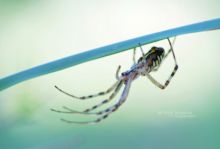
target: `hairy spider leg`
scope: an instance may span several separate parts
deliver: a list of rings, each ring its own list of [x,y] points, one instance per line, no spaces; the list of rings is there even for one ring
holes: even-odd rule
[[[56,85],[55,87],[57,90],[71,97],[78,99],[83,100],[96,97],[99,96],[101,96],[109,93],[118,85],[119,81],[118,81],[115,83],[109,88],[105,91],[100,92],[96,94],[86,96],[78,97],[65,91],[64,91],[58,87]]]
[[[175,66],[171,74],[167,80],[166,81],[164,85],[163,85],[157,81],[149,74],[146,75],[151,82],[158,87],[162,89],[165,89],[169,84],[171,80],[175,74],[178,68],[178,66],[176,60],[175,55],[172,44],[171,43],[168,37],[168,41],[172,52],[175,63]]]
[[[129,91],[131,85],[132,79],[130,78],[125,86],[124,90],[123,91],[122,95],[118,102],[114,105],[102,111],[101,110],[99,114],[101,113],[105,113],[105,114],[101,116],[94,120],[90,121],[82,121],[82,122],[66,120],[67,119],[60,119],[63,121],[67,123],[83,124],[95,124],[100,122],[105,119],[111,114],[115,111],[126,101]]]

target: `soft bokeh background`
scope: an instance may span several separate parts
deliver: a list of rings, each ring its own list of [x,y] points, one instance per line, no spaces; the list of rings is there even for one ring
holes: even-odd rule
[[[104,148],[126,148],[131,149],[135,148],[142,149],[150,148],[159,149],[195,149],[220,148],[220,120],[219,116],[220,94],[219,46],[220,31],[191,34],[178,37],[175,46],[176,55],[179,66],[179,70],[167,90],[161,90],[156,87],[145,78],[141,78],[133,83],[127,102],[116,112],[100,124],[86,126],[66,124],[60,121],[61,116],[71,120],[90,120],[96,118],[76,115],[69,115],[50,112],[50,108],[60,109],[64,105],[80,110],[99,102],[102,98],[81,102],[70,98],[53,89],[55,84],[68,91],[80,95],[94,93],[109,87],[115,80],[114,76],[117,67],[120,63],[123,70],[129,69],[132,63],[132,52],[128,51],[79,65],[65,70],[41,77],[19,84],[0,93],[0,148],[7,149],[18,148],[42,149],[53,148],[73,149]],[[46,62],[108,44],[175,27],[220,17],[219,6],[220,2],[216,0],[184,0],[180,1],[172,0],[163,1],[151,0],[113,0],[109,1],[97,0],[90,1],[86,0],[61,1],[43,0],[0,0],[0,77],[14,73]],[[166,80],[175,65],[171,56],[164,63],[161,68],[154,76],[161,81]],[[144,46],[146,51],[153,45],[168,47],[167,40]],[[117,101],[119,95],[111,104]]]

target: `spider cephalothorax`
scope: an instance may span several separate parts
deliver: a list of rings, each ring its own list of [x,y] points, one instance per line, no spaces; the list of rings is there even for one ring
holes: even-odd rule
[[[90,115],[101,115],[96,119],[91,121],[79,122],[75,121],[71,121],[64,119],[60,119],[68,123],[88,124],[92,124],[97,123],[108,117],[109,115],[115,111],[126,101],[132,81],[136,79],[140,76],[147,76],[150,81],[158,87],[162,89],[165,89],[168,85],[170,81],[175,74],[178,68],[178,67],[173,49],[172,45],[169,39],[168,40],[170,47],[170,48],[166,54],[164,49],[160,47],[153,47],[146,53],[145,54],[139,42],[139,45],[142,52],[142,57],[139,58],[137,62],[136,63],[135,57],[135,53],[136,49],[134,49],[133,58],[133,63],[134,63],[130,69],[124,72],[119,75],[119,71],[121,67],[122,66],[119,66],[116,72],[116,77],[117,81],[110,88],[105,91],[93,95],[78,97],[74,95],[70,94],[55,86],[59,91],[67,95],[78,99],[83,100],[99,96],[105,95],[111,92],[113,93],[109,96],[109,97],[98,104],[81,112],[79,111],[74,110],[67,107],[62,107],[67,111],[63,111],[52,109],[51,110],[56,112],[63,113],[81,114]],[[153,71],[157,71],[161,64],[163,60],[167,57],[170,52],[172,52],[175,63],[175,67],[167,81],[163,85],[154,79],[150,74]],[[116,95],[119,91],[124,84],[124,88],[121,96],[117,103],[111,106],[106,109],[94,112],[92,111],[111,101]]]

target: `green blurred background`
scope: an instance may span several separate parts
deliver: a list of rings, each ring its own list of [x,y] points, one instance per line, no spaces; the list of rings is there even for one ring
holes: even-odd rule
[[[115,80],[114,76],[117,66],[121,63],[123,71],[129,69],[132,63],[132,52],[130,51],[107,57],[76,66],[65,70],[41,77],[19,84],[0,93],[0,149],[43,149],[52,148],[61,149],[113,148],[144,149],[148,148],[161,149],[208,149],[220,149],[220,120],[219,115],[220,91],[219,48],[220,30],[208,32],[191,34],[178,37],[175,46],[175,50],[179,68],[178,72],[166,90],[161,90],[156,87],[148,80],[142,77],[133,83],[127,102],[116,112],[103,122],[96,125],[72,125],[64,123],[58,120],[62,117],[70,120],[90,120],[96,117],[62,114],[51,112],[50,108],[60,109],[64,105],[79,110],[89,107],[101,101],[104,97],[81,102],[70,98],[57,91],[53,86],[57,85],[66,90],[77,95],[86,95],[100,91],[110,86]],[[175,27],[220,17],[219,6],[220,2],[216,0],[183,0],[178,1],[172,0],[168,1],[148,0],[113,0],[109,1],[95,0],[91,1],[81,0],[66,1],[38,0],[0,0],[0,77],[14,73],[46,62],[108,44]],[[153,74],[160,81],[166,80],[175,65],[171,56],[164,63],[159,71]],[[160,42],[144,46],[145,52],[153,45],[168,47],[167,41]],[[110,104],[117,101],[120,95]]]

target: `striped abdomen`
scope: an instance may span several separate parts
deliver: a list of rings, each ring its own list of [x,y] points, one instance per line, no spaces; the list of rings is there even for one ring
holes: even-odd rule
[[[164,57],[164,53],[165,53],[163,48],[157,47],[152,47],[148,53],[147,53],[142,57],[138,60],[138,62],[143,61],[144,58],[146,65],[147,63],[148,68],[148,72],[152,71],[153,70],[158,68],[162,61]]]

